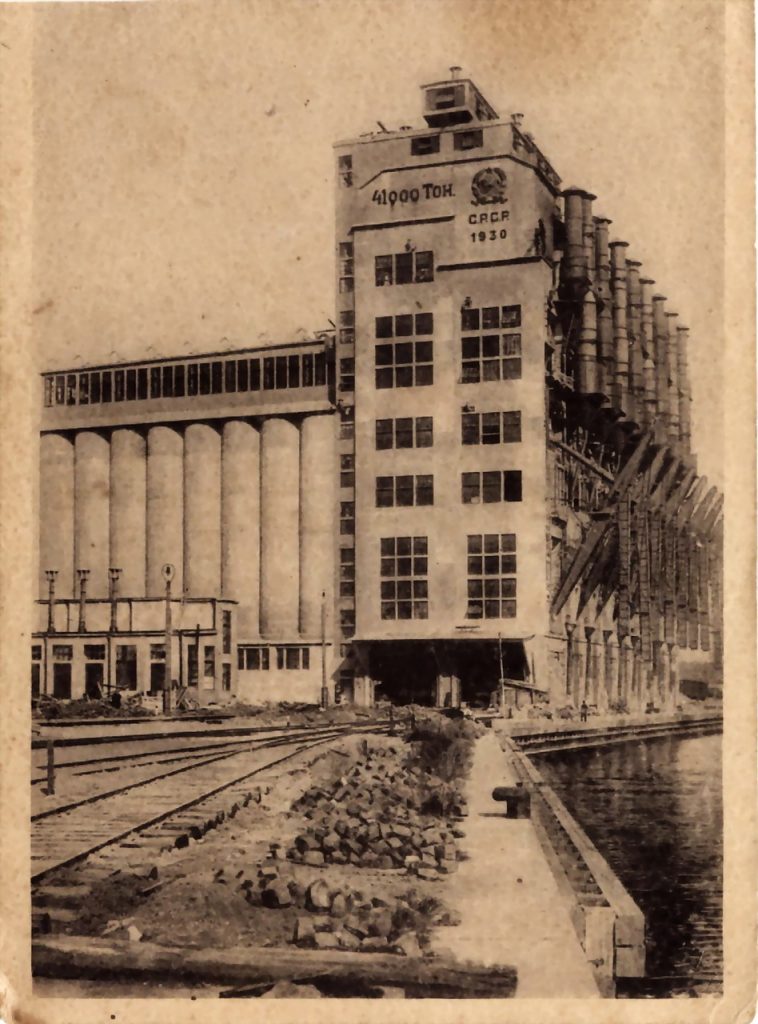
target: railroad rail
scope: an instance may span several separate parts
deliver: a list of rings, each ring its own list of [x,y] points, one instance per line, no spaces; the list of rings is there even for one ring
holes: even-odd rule
[[[713,732],[720,732],[723,728],[723,716],[715,714],[689,719],[638,722],[626,724],[622,723],[595,727],[569,728],[520,733],[514,731],[510,737],[519,749],[529,754],[533,754],[572,750],[664,737],[673,734]]]
[[[359,725],[338,725],[298,731],[290,730],[251,746],[249,739],[244,750],[228,751],[103,792],[89,795],[80,800],[39,812],[32,816],[32,883],[39,883],[58,869],[74,864],[107,847],[131,839],[132,845],[171,846],[167,834],[200,828],[211,819],[201,805],[223,793],[230,807],[238,807],[250,800],[249,780],[299,754],[339,737],[390,731],[389,723],[370,723]],[[280,747],[292,747],[286,754],[270,756],[268,752]],[[148,831],[160,825],[164,835],[146,835]],[[259,761],[251,767],[249,758],[260,754]],[[243,756],[247,758],[244,768],[235,760]],[[101,805],[93,815],[92,805],[96,803]],[[168,821],[180,817],[181,821]]]

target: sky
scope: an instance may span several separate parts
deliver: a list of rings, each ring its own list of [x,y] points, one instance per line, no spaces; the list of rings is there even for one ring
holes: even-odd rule
[[[36,354],[39,370],[280,341],[327,326],[333,315],[333,142],[377,128],[422,124],[420,84],[446,76],[450,64],[461,65],[504,119],[517,110],[566,185],[579,185],[598,195],[594,210],[612,219],[611,238],[622,238],[691,331],[694,444],[702,471],[719,484],[721,471],[724,165],[723,34],[720,3],[703,0],[446,0],[215,0],[211,3],[57,4],[36,7],[34,40],[35,160],[33,291]]]

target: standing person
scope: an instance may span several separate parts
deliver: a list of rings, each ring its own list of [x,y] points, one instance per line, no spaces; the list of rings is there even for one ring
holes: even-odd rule
[[[585,723],[588,719],[588,706],[585,699],[583,700],[580,709],[580,720]]]

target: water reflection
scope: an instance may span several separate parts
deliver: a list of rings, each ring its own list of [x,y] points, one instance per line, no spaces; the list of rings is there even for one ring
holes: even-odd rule
[[[722,968],[722,855],[721,736],[714,735],[690,738],[667,737],[594,750],[541,755],[535,759],[545,777],[591,837],[647,916],[647,984],[629,984],[629,994],[666,996],[682,992],[701,994],[720,991]]]

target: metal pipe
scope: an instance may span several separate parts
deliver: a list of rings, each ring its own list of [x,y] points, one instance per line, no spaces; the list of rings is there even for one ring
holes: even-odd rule
[[[594,275],[595,253],[595,233],[592,210],[592,203],[598,197],[588,192],[584,192],[582,196],[582,229],[584,262],[586,275],[591,281]]]
[[[655,373],[658,420],[661,425],[661,440],[667,436],[668,414],[668,388],[667,365],[668,329],[665,307],[666,297],[662,295],[653,295],[653,331],[655,350]]]
[[[584,249],[583,209],[582,202],[584,191],[573,186],[562,193],[564,200],[564,215],[566,234],[566,249],[563,260],[565,272],[565,278],[569,281],[580,281],[586,278],[586,266]]]
[[[578,392],[584,395],[594,394],[598,392],[597,379],[597,362],[596,358],[597,328],[596,301],[593,290],[589,287],[585,293],[582,305],[582,318],[579,342],[577,350],[577,364],[575,384]]]
[[[629,362],[626,318],[627,310],[626,264],[625,251],[629,244],[624,241],[615,241],[610,244],[611,254],[613,298],[614,348],[615,364],[613,398],[613,405],[620,410],[624,410],[626,406],[629,382]]]
[[[629,343],[629,373],[630,413],[637,422],[641,422],[642,416],[640,409],[643,402],[643,365],[644,359],[641,340],[642,298],[640,279],[640,262],[633,259],[626,259],[628,300],[627,332]]]
[[[677,360],[678,356],[677,335],[677,322],[678,314],[674,312],[666,312],[668,324],[668,337],[666,351],[667,382],[668,386],[667,399],[667,425],[669,442],[677,449],[679,445],[679,406]]]
[[[679,409],[679,420],[680,440],[684,452],[689,453],[691,449],[691,412],[690,407],[691,399],[688,366],[688,352],[689,330],[686,326],[678,325],[677,330],[677,370]]]
[[[598,390],[604,394],[610,396],[613,377],[613,334],[611,289],[610,285],[611,269],[608,233],[609,226],[612,222],[607,218],[599,216],[594,218],[595,228],[595,264],[594,289],[598,302],[597,312]]]

